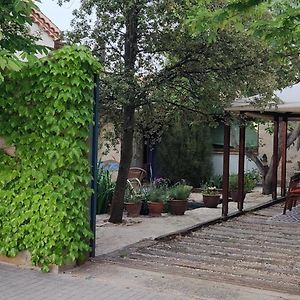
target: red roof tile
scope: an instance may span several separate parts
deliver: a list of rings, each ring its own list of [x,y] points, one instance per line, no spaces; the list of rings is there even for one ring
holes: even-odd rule
[[[33,10],[32,14],[31,12],[31,15],[33,22],[40,26],[54,41],[56,41],[60,39],[60,34],[61,32],[59,28],[47,17],[40,11],[36,10]]]

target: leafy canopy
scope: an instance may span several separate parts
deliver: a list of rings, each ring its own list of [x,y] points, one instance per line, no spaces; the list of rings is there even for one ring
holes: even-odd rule
[[[224,1],[214,0],[198,0],[197,5],[192,9],[188,20],[194,32],[202,33],[206,32],[210,40],[215,39],[219,29],[224,29],[229,27],[233,28],[237,31],[242,31],[263,39],[269,43],[276,45],[280,48],[282,52],[287,51],[299,54],[300,40],[299,42],[300,28],[300,0],[228,0]]]
[[[87,43],[103,63],[105,67],[102,79],[102,97],[104,104],[103,114],[108,121],[114,121],[116,131],[121,131],[122,117],[121,107],[128,104],[135,107],[138,111],[137,128],[146,135],[152,126],[160,130],[160,125],[154,120],[154,116],[168,120],[170,113],[175,110],[182,109],[188,112],[199,112],[198,117],[212,113],[221,113],[224,107],[240,96],[265,95],[269,102],[273,91],[290,83],[290,79],[287,75],[291,68],[289,62],[279,63],[273,59],[273,50],[267,45],[242,31],[237,33],[231,28],[226,28],[214,39],[212,43],[208,43],[205,35],[192,37],[184,21],[189,17],[192,5],[207,3],[212,1],[108,1],[85,0],[79,9],[74,12],[75,17],[73,21],[74,30],[69,34],[69,41]],[[136,44],[132,47],[131,56],[135,58],[131,68],[126,67],[126,50],[130,45],[126,43],[126,30],[132,7],[134,6],[138,21],[130,26],[135,26],[135,34]],[[206,9],[209,14],[215,13]],[[117,134],[111,136],[115,138]]]

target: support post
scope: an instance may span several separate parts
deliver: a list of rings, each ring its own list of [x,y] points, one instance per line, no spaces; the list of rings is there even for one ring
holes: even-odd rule
[[[93,234],[93,236],[90,241],[90,257],[95,257],[96,239],[96,216],[97,194],[97,178],[98,150],[99,122],[99,107],[100,103],[99,80],[99,76],[95,74],[94,79],[94,85],[93,94],[94,98],[93,111],[93,125],[92,129],[91,158],[91,168],[92,178],[91,187],[93,192],[91,197],[90,206],[90,228]]]
[[[243,211],[244,201],[244,174],[245,154],[245,126],[243,118],[244,118],[243,114],[241,114],[241,122],[242,122],[239,129],[239,156],[238,175],[238,207],[239,211]]]
[[[229,172],[230,152],[230,126],[226,124],[224,124],[224,141],[223,168],[223,189],[222,210],[222,215],[223,217],[227,217],[228,213],[228,208],[229,188]]]
[[[282,159],[281,164],[281,195],[283,198],[286,194],[286,170],[287,150],[287,135],[288,119],[286,115],[285,115],[282,120],[281,125],[281,131],[282,141],[281,150],[282,154],[281,159]]]
[[[272,183],[272,199],[275,200],[277,199],[277,187],[278,167],[278,143],[279,123],[279,117],[276,115],[274,118],[274,125],[273,144],[273,159],[272,164],[273,162]]]

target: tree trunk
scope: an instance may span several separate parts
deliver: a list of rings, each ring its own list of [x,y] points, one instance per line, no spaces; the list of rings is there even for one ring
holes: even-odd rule
[[[267,195],[271,194],[272,192],[272,179],[273,167],[273,163],[271,163],[270,167],[267,172],[263,179],[262,186],[262,194]]]
[[[270,168],[264,168],[261,161],[260,160],[257,156],[257,155],[250,152],[247,152],[247,157],[253,161],[255,163],[263,177],[263,181],[262,183],[263,189],[262,193],[266,195],[271,194],[272,192],[272,174],[274,166],[273,165],[273,157],[272,155],[269,167]],[[299,139],[300,131],[300,123],[298,123],[296,127],[293,130],[293,131],[288,134],[287,143],[287,148],[291,146],[296,140],[298,137]],[[278,163],[276,167],[278,167],[278,165],[281,159],[282,153],[282,138],[280,134],[279,133],[279,138],[278,157]],[[281,130],[278,132],[281,133]]]
[[[130,85],[133,85],[135,80],[135,66],[137,51],[137,44],[138,14],[137,3],[133,2],[128,5],[128,10],[125,16],[126,20],[126,27],[124,51],[125,70],[124,77],[129,85],[128,92],[125,93],[128,104],[123,104],[123,118],[121,144],[121,151],[120,164],[116,184],[111,207],[111,214],[109,222],[116,223],[122,223],[125,191],[127,184],[127,179],[132,158],[133,146],[133,138],[135,122],[135,107],[134,103],[136,95],[130,89]]]
[[[135,121],[134,117],[135,109],[132,107],[125,107],[123,113],[124,119],[123,128],[124,128],[122,137],[121,142],[121,150],[120,165],[117,178],[114,195],[113,194],[111,209],[111,214],[109,222],[116,223],[120,223],[122,222],[124,202],[124,197],[127,184],[127,180],[130,166],[132,157],[133,147],[133,138]]]

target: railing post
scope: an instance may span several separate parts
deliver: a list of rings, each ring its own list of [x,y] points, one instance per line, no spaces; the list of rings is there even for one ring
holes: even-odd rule
[[[281,125],[281,133],[282,141],[281,150],[282,154],[281,159],[282,159],[281,166],[281,195],[283,198],[286,194],[286,170],[287,150],[287,134],[288,120],[287,115],[285,115],[282,120]]]
[[[277,199],[277,187],[278,167],[278,143],[279,123],[279,118],[277,114],[274,118],[274,125],[273,144],[273,162],[272,179],[272,199],[275,200]]]
[[[238,207],[239,211],[243,211],[244,199],[244,169],[245,159],[245,130],[246,128],[244,122],[244,116],[243,114],[239,115],[241,116],[240,120],[241,122],[239,130],[239,155],[238,176]]]
[[[224,124],[224,138],[223,159],[223,189],[222,210],[222,215],[223,217],[227,217],[228,213],[228,208],[229,188],[229,173],[230,153],[230,126],[226,124]]]

